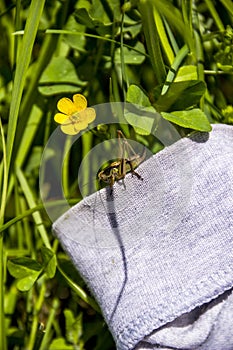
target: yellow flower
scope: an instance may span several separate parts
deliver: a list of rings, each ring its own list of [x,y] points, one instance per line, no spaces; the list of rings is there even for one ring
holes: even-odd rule
[[[63,98],[58,101],[57,106],[58,110],[62,113],[55,113],[54,119],[57,123],[61,124],[61,130],[66,134],[70,135],[74,135],[88,127],[88,124],[95,120],[96,116],[96,111],[92,108],[87,108],[87,100],[83,95],[79,94],[75,94],[72,101],[68,98]]]

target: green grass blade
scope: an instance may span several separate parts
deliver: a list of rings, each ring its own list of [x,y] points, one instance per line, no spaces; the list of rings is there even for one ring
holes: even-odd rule
[[[121,44],[120,42],[113,39],[107,37],[88,33],[84,32],[74,32],[69,30],[51,29],[47,29],[45,32],[45,34],[62,34],[66,35],[83,36],[91,38],[94,38],[112,43],[120,46]],[[141,52],[141,51],[137,49],[132,46],[125,43],[123,43],[123,46],[128,48],[142,55],[149,57],[145,52]],[[16,33],[15,34],[19,35],[24,33],[21,31]]]
[[[92,148],[93,140],[93,135],[91,132],[87,132],[82,135],[82,158],[84,158],[89,152]],[[85,168],[84,168],[82,173],[83,181],[84,184],[90,184],[90,176],[91,172],[90,169],[92,168],[92,164],[90,162],[90,157],[87,162],[85,164]],[[88,191],[90,191],[90,188],[85,189],[84,187],[82,193],[84,196],[88,194]]]
[[[159,12],[157,10],[155,6],[154,8],[154,15],[157,27],[158,33],[160,40],[162,46],[168,61],[169,65],[171,65],[174,59],[174,54],[167,35],[164,26],[163,21],[161,17]]]
[[[72,144],[72,139],[71,137],[67,137],[65,145],[64,154],[64,158],[62,170],[62,182],[65,199],[69,197],[69,168],[70,154],[69,152],[71,148]]]
[[[122,15],[121,24],[120,41],[120,50],[121,64],[122,82],[122,87],[124,99],[125,100],[126,91],[127,91],[129,84],[126,73],[126,69],[125,64],[123,47],[124,41],[123,31],[124,23],[124,12]]]
[[[1,227],[4,221],[4,216],[6,204],[7,192],[8,171],[7,166],[7,161],[6,148],[5,137],[1,119],[0,117],[0,130],[2,143],[3,155],[3,175],[2,179],[3,183],[1,183],[2,192],[1,196],[0,211],[0,225]]]
[[[38,109],[34,106],[41,98],[38,92],[38,86],[39,80],[43,72],[53,56],[57,46],[60,35],[46,35],[43,40],[42,45],[40,49],[40,54],[36,60],[33,65],[33,74],[30,74],[30,78],[29,83],[25,92],[20,109],[20,122],[17,126],[17,131],[13,151],[16,150],[18,155],[12,154],[17,157],[17,164],[20,168],[23,162],[27,155],[30,148],[30,142],[27,142],[27,148],[26,144],[22,152],[19,148],[22,143],[22,133],[27,140],[29,135],[25,135],[25,130],[29,132],[32,131],[30,138],[31,142],[33,140],[38,128],[40,124],[40,118],[35,116],[36,113],[39,114]],[[51,14],[52,18],[52,22],[56,25],[63,25],[63,21],[61,24],[60,15],[62,10],[60,6],[55,6]],[[28,116],[30,115],[30,121]],[[34,125],[34,128],[31,126]]]
[[[182,17],[184,21],[184,26],[190,29],[190,33],[192,29],[192,0],[183,0],[182,3],[181,10],[182,8]]]
[[[187,45],[185,44],[180,50],[175,58],[174,62],[172,64],[167,76],[167,78],[162,90],[161,95],[163,95],[166,93],[175,77],[178,70],[183,60],[187,55],[189,53],[189,49]]]
[[[45,205],[41,204],[36,205],[36,206],[26,210],[22,213],[10,220],[0,227],[0,233],[4,232],[6,230],[10,227],[15,224],[19,221],[24,220],[22,219],[26,218],[35,212],[44,210],[44,206]],[[52,201],[48,203],[46,203],[46,207],[56,207],[60,205],[62,206],[67,202],[64,200],[60,200],[56,201]],[[77,204],[77,199],[72,199],[68,201],[70,205],[71,205]]]
[[[163,18],[164,24],[167,34],[168,39],[167,39],[170,44],[169,44],[171,49],[172,49],[175,55],[177,54],[179,50],[179,46],[177,42],[175,32],[174,34],[169,24],[166,19],[167,18]]]
[[[166,72],[159,41],[159,37],[155,20],[154,11],[154,5],[152,1],[144,0],[140,0],[139,5],[139,10],[141,14],[143,26],[143,29],[145,36],[147,47],[150,57],[152,67],[159,85],[164,83],[166,76]]]
[[[220,1],[231,14],[233,17],[233,2],[230,0],[220,0]]]
[[[0,270],[0,348],[4,350],[5,350],[7,346],[6,343],[6,338],[4,310],[4,260],[5,262],[4,255],[3,234],[4,233],[0,234],[0,265],[1,263]],[[3,187],[2,194],[0,212],[0,225],[1,227],[4,221],[4,216],[6,204],[7,190],[7,183],[8,175],[6,155],[6,148],[4,132],[1,120],[1,117],[0,120],[0,129],[2,141],[3,155],[3,182],[2,189]]]
[[[30,208],[32,208],[36,206],[36,205],[33,194],[23,173],[20,168],[16,167],[16,174],[20,184],[25,197]],[[47,248],[51,248],[47,233],[42,222],[43,222],[41,216],[39,212],[36,212],[32,214],[32,215],[38,230],[41,236],[42,240],[44,244]]]
[[[198,79],[204,81],[205,81],[204,70],[204,55],[202,41],[200,27],[197,10],[194,4],[193,7],[193,25],[195,29],[194,31],[195,49],[194,53],[195,53],[197,65]]]
[[[71,278],[69,278],[69,277],[58,264],[57,268],[68,284],[77,294],[78,296],[88,304],[96,311],[99,313],[101,313],[100,309],[98,305],[93,298],[90,297],[80,286],[73,282]]]
[[[40,346],[40,350],[47,350],[49,347],[50,342],[51,344],[51,334],[53,331],[53,323],[54,321],[57,317],[57,313],[60,306],[60,304],[59,299],[55,298],[52,305],[51,311],[50,311],[46,325],[46,332],[44,332],[43,340],[42,341]]]
[[[30,63],[31,56],[34,43],[39,24],[40,18],[45,4],[45,0],[37,1],[39,0],[32,0],[30,7],[28,16],[25,28],[25,31],[22,42],[20,46],[20,53],[18,56],[15,74],[15,76],[12,94],[12,102],[11,102],[8,128],[7,143],[6,150],[7,148],[7,165],[9,170],[10,165],[13,147],[14,141],[18,118],[20,105],[25,84],[27,70]]]
[[[162,17],[165,17],[170,26],[174,28],[176,32],[180,34],[184,41],[189,47],[192,52],[194,48],[193,36],[190,30],[190,27],[185,24],[180,10],[169,1],[165,0],[156,0],[156,7]]]
[[[31,113],[28,119],[28,122],[25,128],[23,135],[21,133],[21,141],[17,148],[18,151],[17,154],[16,160],[17,166],[21,167],[24,162],[27,155],[34,140],[43,115],[42,110],[38,107],[35,104],[32,109]]]
[[[223,24],[219,16],[217,11],[216,10],[215,6],[212,0],[211,1],[209,0],[205,0],[207,6],[217,26],[220,31],[224,31],[224,29],[225,29]]]

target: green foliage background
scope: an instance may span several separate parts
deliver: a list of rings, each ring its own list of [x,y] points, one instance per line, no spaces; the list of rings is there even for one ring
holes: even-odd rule
[[[0,29],[2,38],[0,42],[0,129],[1,133],[0,152],[0,191],[1,195],[0,224],[0,349],[7,349],[115,349],[114,343],[95,302],[91,297],[79,275],[51,233],[51,223],[40,202],[38,182],[41,155],[48,139],[57,126],[53,120],[57,102],[62,96],[70,97],[77,92],[83,94],[88,100],[89,105],[119,101],[138,102],[146,108],[153,108],[160,113],[161,117],[173,123],[182,136],[193,130],[210,131],[210,123],[233,123],[233,87],[232,83],[233,63],[233,33],[232,29],[233,3],[229,0],[212,1],[206,0],[134,0],[130,1],[112,0],[31,0],[19,1],[1,0],[0,5]],[[114,135],[116,128],[101,125],[94,135],[88,130],[82,137],[82,142],[77,146],[78,156],[73,165],[67,164],[64,173],[64,185],[67,196],[79,201],[76,179],[71,177],[72,169],[95,144]],[[125,133],[134,137],[155,152],[162,146],[143,130],[146,120],[132,115],[128,121],[135,128],[121,127]]]

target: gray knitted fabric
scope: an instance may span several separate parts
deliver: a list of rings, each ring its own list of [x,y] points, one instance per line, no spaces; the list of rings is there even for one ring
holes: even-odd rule
[[[54,223],[53,230],[88,285],[99,304],[116,342],[117,349],[199,349],[204,350],[225,349],[233,349],[233,298],[231,291],[233,282],[233,127],[224,125],[214,125],[211,133],[194,133],[188,138],[184,138],[150,158],[137,168],[137,172],[143,177],[143,182],[127,174],[124,187],[119,182],[114,185],[113,195],[109,195],[109,189],[104,189],[86,198],[67,212]]]

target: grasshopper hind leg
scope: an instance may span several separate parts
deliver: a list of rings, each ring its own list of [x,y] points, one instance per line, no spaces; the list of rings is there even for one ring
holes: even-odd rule
[[[139,180],[143,181],[143,177],[135,171],[130,172],[132,173],[132,177],[134,174]]]
[[[142,176],[135,171],[131,161],[128,161],[128,162],[130,166],[130,171],[133,177],[134,174],[138,179],[143,181],[143,180]]]

